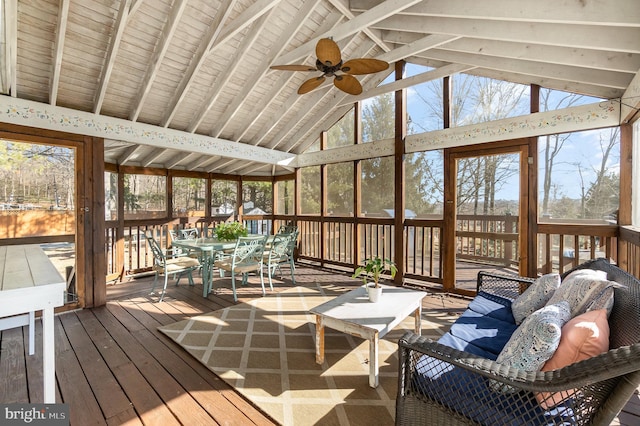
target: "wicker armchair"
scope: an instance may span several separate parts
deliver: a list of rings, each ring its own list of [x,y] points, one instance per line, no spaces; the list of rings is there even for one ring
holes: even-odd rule
[[[604,354],[549,372],[527,372],[504,366],[485,358],[457,350],[412,333],[405,334],[399,341],[399,383],[396,408],[396,425],[451,425],[470,424],[505,425],[576,424],[609,425],[633,394],[640,383],[640,280],[601,258],[582,264],[575,269],[589,268],[607,271],[608,279],[625,285],[615,289],[613,310],[609,318],[610,332],[610,350]],[[484,291],[513,297],[523,291],[532,280],[528,278],[503,276],[480,272],[477,285]],[[543,392],[566,392],[570,397],[561,404],[548,410],[541,408],[533,394]],[[506,394],[494,391],[495,387],[487,386],[493,380],[513,387],[518,391]]]

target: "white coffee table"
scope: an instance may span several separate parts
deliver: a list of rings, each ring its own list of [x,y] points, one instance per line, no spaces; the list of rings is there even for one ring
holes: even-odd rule
[[[421,320],[422,300],[428,294],[422,291],[390,286],[383,286],[382,298],[376,303],[369,302],[365,287],[359,287],[314,308],[309,311],[316,315],[316,362],[321,365],[324,361],[324,326],[328,327],[369,341],[370,362],[369,385],[375,388],[378,384],[379,365],[378,360],[378,347],[379,339],[385,335],[406,318],[413,313],[415,317],[415,333],[421,334]]]

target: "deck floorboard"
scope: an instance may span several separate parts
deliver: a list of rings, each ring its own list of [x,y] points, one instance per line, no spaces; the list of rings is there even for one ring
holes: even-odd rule
[[[107,306],[64,313],[55,317],[57,401],[70,404],[71,425],[150,425],[193,424],[274,425],[273,421],[261,411],[180,347],[157,330],[159,326],[234,305],[229,282],[220,281],[224,290],[203,299],[200,277],[196,275],[196,285],[191,287],[184,283],[177,287],[170,283],[164,303],[156,303],[157,295],[149,295],[152,283],[151,277],[122,282],[108,287]],[[2,331],[0,361],[0,401],[5,402],[42,402],[42,329],[40,321],[36,321],[36,355],[28,356],[28,331],[26,327]],[[470,298],[434,292],[434,297],[424,298],[423,317],[440,316],[454,320],[467,306]],[[296,280],[301,284],[319,282],[334,283],[339,286],[360,285],[347,274],[300,266],[296,272]],[[640,402],[636,393],[613,425],[640,425]],[[237,289],[240,301],[262,297],[259,281],[253,278],[248,286]],[[478,269],[487,269],[466,267],[462,273],[470,287]],[[285,275],[285,280],[274,279],[275,292],[291,287]]]

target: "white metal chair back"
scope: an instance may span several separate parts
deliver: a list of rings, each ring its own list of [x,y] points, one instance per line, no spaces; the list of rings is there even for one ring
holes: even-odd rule
[[[263,296],[266,294],[262,272],[263,264],[263,258],[267,236],[257,236],[239,237],[236,243],[233,253],[227,258],[215,261],[215,266],[222,270],[227,271],[231,273],[232,285],[234,301],[237,301],[235,278],[236,274],[243,274],[242,285],[247,285],[248,273],[253,272],[259,273],[262,289]]]
[[[298,232],[298,226],[294,224],[284,224],[282,225],[281,225],[277,233],[278,234],[290,234],[294,232]]]
[[[145,238],[153,255],[154,261],[153,269],[155,273],[154,280],[151,291],[153,295],[158,279],[159,275],[164,275],[164,280],[163,289],[159,299],[159,303],[163,300],[166,290],[169,275],[176,275],[176,281],[175,285],[177,286],[183,274],[187,274],[190,286],[194,284],[192,272],[200,267],[200,262],[196,259],[185,256],[176,256],[169,259],[155,238],[152,231],[145,231]]]
[[[264,260],[267,265],[268,275],[270,286],[272,286],[272,276],[276,269],[280,269],[280,265],[289,263],[292,282],[295,286],[295,279],[294,274],[295,270],[293,254],[296,244],[297,236],[297,232],[285,234],[285,233],[275,235],[270,245],[270,248],[264,257]]]
[[[199,236],[199,230],[196,228],[184,228],[186,229],[179,230],[179,235],[181,239],[197,239]]]

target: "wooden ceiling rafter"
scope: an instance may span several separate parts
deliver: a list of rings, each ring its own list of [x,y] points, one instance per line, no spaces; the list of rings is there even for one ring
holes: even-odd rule
[[[551,46],[563,46],[576,48],[617,52],[618,51],[640,53],[640,47],[637,42],[640,37],[640,27],[604,27],[600,25],[577,23],[567,26],[561,38],[556,34],[557,28],[553,24],[545,23],[535,23],[515,21],[497,21],[489,17],[485,19],[477,18],[471,19],[443,17],[439,18],[405,15],[395,15],[373,24],[374,27],[382,30],[437,34],[447,34],[463,37],[539,44]]]
[[[282,32],[280,36],[274,44],[269,54],[264,56],[260,63],[255,69],[249,80],[258,83],[269,71],[269,66],[274,64],[274,59],[289,45],[304,23],[313,11],[316,5],[314,2],[305,2],[292,19],[286,30]],[[234,99],[231,105],[227,106],[223,115],[213,127],[210,133],[211,137],[220,137],[226,126],[233,118],[247,97],[254,89],[254,85],[245,85],[240,93]],[[284,87],[285,83],[279,86]],[[293,78],[292,74],[289,78]],[[272,95],[269,99],[273,99]]]
[[[101,110],[112,73],[124,31],[127,25],[127,21],[130,14],[132,0],[121,0],[117,18],[115,22],[115,28],[114,35],[111,39],[103,67],[101,76],[95,96],[93,112],[99,114]]]
[[[123,154],[118,157],[117,164],[122,165],[128,162],[134,155],[135,154],[141,150],[143,146],[141,145],[133,145],[128,147],[124,150]]]
[[[193,160],[189,163],[185,164],[185,169],[191,171],[196,171],[205,168],[210,164],[220,158],[219,156],[203,156]]]
[[[326,33],[315,37],[306,42],[284,55],[276,59],[276,62],[280,64],[288,64],[294,62],[307,55],[309,52],[314,50],[318,40],[325,37],[330,37],[337,42],[343,39],[359,32],[375,23],[385,19],[400,11],[420,2],[422,0],[386,0],[380,4]]]
[[[234,5],[239,0],[223,0],[220,11],[216,16],[214,20],[209,27],[209,30],[198,46],[195,53],[188,66],[165,111],[165,113],[160,123],[160,127],[168,127],[176,112],[179,105],[186,96],[187,92],[193,81],[196,74],[203,65],[211,48],[218,38],[223,29],[224,24],[229,18],[233,10]]]
[[[163,148],[153,148],[145,157],[140,160],[140,164],[144,167],[148,167],[152,165],[157,159],[167,152],[167,149]]]
[[[223,76],[215,80],[215,85],[207,95],[207,99],[187,128],[186,131],[193,134],[198,128],[214,105],[225,86],[233,77],[238,68],[245,63],[244,59],[259,36],[262,30],[267,23],[268,18],[273,9],[271,11],[264,14],[251,23],[247,34],[244,35],[233,56],[225,68]]]
[[[275,84],[271,85],[269,92],[262,98],[262,102],[255,104],[250,114],[249,118],[245,120],[244,130],[238,135],[234,135],[231,139],[238,142],[242,140],[247,133],[253,130],[253,127],[265,113],[270,113],[271,121],[279,116],[269,107],[275,100],[280,98],[283,92],[288,89],[288,83],[295,79],[295,73],[285,73],[279,72],[280,76]],[[330,16],[335,19],[326,19],[323,24],[317,32],[324,33],[330,29],[336,27],[342,23],[344,18],[337,12]],[[310,51],[303,61],[306,62],[312,57],[313,53]],[[281,107],[278,112],[286,111],[289,107]]]
[[[350,8],[349,1],[347,0],[328,0],[334,7],[348,19],[351,20],[356,16]],[[377,45],[386,52],[387,52],[393,49],[387,45],[382,38],[381,32],[367,28],[363,28],[363,32]]]
[[[152,57],[148,65],[143,78],[143,83],[139,88],[133,106],[129,115],[129,120],[133,121],[137,121],[144,104],[158,73],[167,52],[173,40],[173,38],[187,6],[187,1],[174,0],[170,13],[159,38],[159,43],[156,44]],[[137,0],[137,4],[140,4],[142,0]]]
[[[52,105],[56,105],[59,86],[63,51],[69,12],[69,6],[70,0],[61,0],[59,9],[58,18],[56,26],[56,35],[53,48],[52,61],[53,65],[51,71],[49,94],[49,103]]]
[[[186,162],[189,158],[197,156],[198,154],[194,152],[184,151],[180,151],[177,153],[164,164],[166,169],[172,169],[178,167],[181,163]]]

